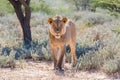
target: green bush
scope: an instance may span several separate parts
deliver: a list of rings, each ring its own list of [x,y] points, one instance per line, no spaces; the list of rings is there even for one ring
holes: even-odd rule
[[[30,6],[32,11],[36,11],[34,12],[39,11],[40,11],[47,14],[50,14],[55,13],[53,11],[48,4],[45,3],[47,2],[41,1],[39,2],[31,2]]]
[[[8,13],[13,13],[14,11],[12,7],[12,4],[11,6],[8,0],[0,0],[0,16],[3,16]]]

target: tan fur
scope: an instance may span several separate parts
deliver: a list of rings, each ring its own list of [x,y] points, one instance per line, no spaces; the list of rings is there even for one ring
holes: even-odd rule
[[[75,25],[72,21],[67,18],[63,18],[60,16],[56,16],[52,18],[50,18],[48,19],[49,27],[49,33],[50,49],[53,59],[54,63],[54,68],[62,69],[62,65],[64,62],[64,57],[66,49],[66,45],[70,45],[71,51],[72,60],[72,64],[75,65],[76,63],[76,55],[75,51],[76,39],[76,32]]]

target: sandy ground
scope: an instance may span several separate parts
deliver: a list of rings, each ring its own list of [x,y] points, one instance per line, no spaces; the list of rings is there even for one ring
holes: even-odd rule
[[[69,63],[66,63],[65,66],[65,71],[63,72],[54,71],[53,68],[53,63],[51,62],[40,61],[38,62],[28,61],[24,64],[26,65],[22,68],[18,68],[20,67],[14,69],[6,68],[0,68],[0,80],[120,80],[120,77],[116,79],[112,77],[108,76],[105,74],[101,72],[95,71],[79,71],[79,72],[72,69],[71,68]]]

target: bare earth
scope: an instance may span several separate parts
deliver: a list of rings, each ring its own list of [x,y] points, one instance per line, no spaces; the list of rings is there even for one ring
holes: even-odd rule
[[[63,72],[58,72],[53,70],[53,64],[52,62],[38,61],[40,62],[27,61],[24,66],[23,68],[19,68],[19,67],[14,69],[6,68],[0,68],[0,80],[115,80],[115,78],[108,76],[105,74],[101,72],[93,71],[89,72],[89,71],[82,72],[84,71],[79,71],[79,72],[72,69],[71,68],[69,63],[66,63],[65,66],[65,71]],[[117,78],[117,80],[120,80],[120,78]]]

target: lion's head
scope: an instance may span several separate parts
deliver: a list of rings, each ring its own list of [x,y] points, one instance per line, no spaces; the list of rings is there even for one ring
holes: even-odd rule
[[[59,39],[61,36],[65,34],[66,30],[66,26],[65,25],[68,19],[67,18],[63,18],[60,16],[56,16],[52,18],[48,18],[48,22],[50,26],[49,30],[50,28],[50,32],[54,37],[55,35],[55,38]]]

